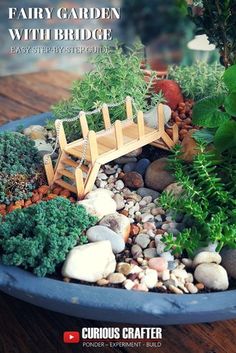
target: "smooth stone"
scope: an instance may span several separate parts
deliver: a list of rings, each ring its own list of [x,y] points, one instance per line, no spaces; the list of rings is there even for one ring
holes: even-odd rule
[[[141,280],[141,284],[143,284],[147,286],[147,288],[151,289],[155,287],[156,285],[158,280],[158,276],[156,271],[152,269],[147,269],[144,271],[144,275]]]
[[[37,139],[33,141],[35,142],[35,147],[38,149],[39,153],[42,157],[46,154],[49,154],[53,152],[53,146],[52,148],[51,144],[45,142],[45,140],[41,139]]]
[[[121,273],[111,273],[107,278],[110,283],[113,284],[119,284],[123,283],[126,279],[126,277]]]
[[[167,158],[162,158],[157,160],[156,160],[149,165],[146,171],[145,178],[145,182],[146,186],[152,189],[159,191],[163,191],[167,186],[175,181],[174,177],[167,169]]]
[[[137,291],[142,291],[147,292],[149,291],[146,285],[147,284],[141,283],[137,284],[135,284],[135,286],[131,289]]]
[[[145,173],[147,168],[150,164],[151,163],[149,159],[143,158],[144,159],[140,159],[137,163],[135,167],[135,171],[139,173],[139,174],[143,176]]]
[[[102,197],[110,198],[114,195],[112,191],[106,189],[100,188],[97,189],[92,191],[90,191],[85,197],[85,199],[94,199],[99,197],[104,198]]]
[[[121,273],[126,276],[130,273],[131,269],[131,265],[130,264],[125,262],[120,262],[122,263],[118,263],[117,266],[116,271],[120,273]]]
[[[178,197],[183,193],[183,188],[180,184],[176,183],[172,183],[168,185],[163,191],[163,192],[170,193],[175,197],[177,198]]]
[[[152,189],[144,187],[139,188],[137,191],[136,191],[138,195],[142,196],[140,197],[151,196],[152,198],[152,200],[154,200],[160,197],[160,193]]]
[[[135,286],[135,284],[132,280],[128,279],[124,281],[123,285],[125,289],[130,290]]]
[[[144,255],[144,256],[146,259],[150,259],[156,257],[157,255],[156,249],[154,248],[148,248],[143,251]]]
[[[162,254],[164,251],[166,246],[167,245],[163,243],[160,239],[160,237],[156,236],[155,239],[156,250],[158,255]]]
[[[142,152],[142,147],[140,147],[132,151],[125,155],[125,157],[135,157],[139,156]]]
[[[78,204],[83,206],[86,208],[87,212],[94,216],[95,216],[99,219],[98,220],[102,219],[103,217],[109,214],[117,212],[116,211],[116,202],[110,197],[104,197],[100,196],[96,198],[85,199],[81,201],[78,201]],[[94,191],[95,192],[98,190]]]
[[[148,262],[148,266],[152,269],[156,270],[158,272],[164,272],[162,271],[167,270],[167,267],[168,265],[166,260],[160,257],[154,257],[156,258],[151,258]]]
[[[141,247],[143,249],[147,248],[148,244],[150,243],[150,239],[149,235],[140,233],[140,234],[137,235],[135,239],[135,243]]]
[[[222,259],[222,264],[221,264],[226,270],[229,276],[230,276],[236,279],[236,249],[223,249],[221,253]]]
[[[113,252],[115,253],[119,253],[123,251],[125,247],[125,243],[122,237],[107,227],[102,225],[97,225],[88,229],[86,233],[87,237],[90,242],[98,242],[106,240],[109,240],[111,244]]]
[[[161,275],[162,280],[165,281],[169,280],[170,278],[170,271],[167,269],[163,271]]]
[[[107,180],[108,178],[108,176],[104,173],[99,173],[98,176],[99,179],[103,180]]]
[[[220,264],[222,259],[221,260],[221,256],[216,252],[212,252],[204,251],[199,253],[194,257],[193,262],[193,266],[194,268],[198,266],[199,264],[204,263],[213,263]]]
[[[110,241],[99,241],[101,242],[91,243],[74,247],[67,256],[62,268],[62,276],[79,280],[90,282],[95,282],[107,276],[115,271],[116,266],[116,262],[115,257],[113,253]]]
[[[144,182],[142,177],[139,173],[135,172],[129,172],[125,174],[123,178],[123,181],[126,187],[134,189],[137,189],[144,186]]]
[[[187,278],[188,278],[188,274],[186,270],[177,268],[173,270],[172,273],[173,274],[178,278],[180,278],[184,280]]]
[[[104,173],[105,171],[106,175],[112,175],[116,173],[116,169],[114,168],[105,168]]]
[[[213,263],[202,263],[196,267],[194,274],[195,279],[199,282],[203,283],[206,287],[210,289],[221,290],[225,290],[227,289],[229,285],[228,276],[226,270],[220,265]]]
[[[125,173],[129,172],[134,171],[137,164],[137,162],[129,162],[131,163],[126,163],[123,168],[123,172]]]
[[[144,113],[144,117],[145,125],[147,125],[147,126],[155,129],[159,127],[158,124],[158,112],[157,107],[153,107],[153,108],[149,110],[150,111]],[[163,105],[164,120],[165,124],[170,120],[171,116],[171,109],[168,105],[164,104]]]
[[[176,262],[174,261],[168,261],[168,268],[170,271],[174,270],[177,266]]]
[[[187,268],[192,268],[193,264],[193,263],[192,259],[186,258],[182,258],[181,262],[182,260],[182,262],[186,267]]]
[[[124,157],[120,157],[114,161],[116,162],[114,163],[121,164],[125,164],[133,162],[137,162],[137,158],[135,157],[130,157],[122,156]]]
[[[148,213],[145,213],[141,214],[141,220],[143,223],[153,221],[154,217],[153,215],[147,212]]]
[[[166,252],[164,252],[160,254],[160,258],[161,257],[165,259],[167,260],[165,261],[174,261],[174,256],[168,251]]]
[[[123,238],[125,242],[127,241],[129,236],[130,230],[130,223],[129,218],[123,215],[116,212],[117,213],[110,214],[105,216],[99,223],[101,225],[107,227]]]
[[[122,180],[118,180],[115,182],[115,186],[116,190],[121,191],[124,187],[124,182]]]
[[[113,199],[116,203],[116,210],[118,211],[124,208],[125,206],[125,204],[124,199],[122,195],[118,193],[116,193],[113,197]]]
[[[142,254],[142,249],[138,244],[134,244],[131,248],[131,252],[133,256],[133,258],[137,258],[141,256]]]
[[[45,142],[45,136],[46,138],[47,131],[43,126],[39,125],[32,125],[26,128],[25,128],[23,132],[26,137],[27,135],[30,139],[35,140],[44,140]]]
[[[101,279],[96,282],[98,286],[99,285],[100,286],[104,286],[108,284],[109,282],[107,279],[103,278]]]
[[[185,286],[187,289],[191,294],[195,294],[198,293],[198,288],[192,283],[186,283]]]

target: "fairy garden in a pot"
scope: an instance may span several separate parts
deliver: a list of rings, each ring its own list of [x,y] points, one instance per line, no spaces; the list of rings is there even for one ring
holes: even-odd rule
[[[236,288],[236,69],[236,65],[229,61],[225,65],[200,63],[189,66],[169,67],[165,77],[159,77],[155,71],[140,68],[140,49],[124,53],[118,44],[113,49],[95,56],[93,69],[80,80],[74,82],[70,99],[58,103],[52,108],[55,119],[47,122],[44,126],[32,125],[15,132],[0,132],[0,262],[5,265],[18,266],[39,276],[87,285],[120,288],[131,291],[184,294],[224,291]]]

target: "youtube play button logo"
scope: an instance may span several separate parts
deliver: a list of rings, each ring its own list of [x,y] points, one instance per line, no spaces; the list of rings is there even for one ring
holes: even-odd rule
[[[80,333],[77,331],[65,331],[63,337],[63,339],[64,343],[71,344],[79,343],[80,339]]]

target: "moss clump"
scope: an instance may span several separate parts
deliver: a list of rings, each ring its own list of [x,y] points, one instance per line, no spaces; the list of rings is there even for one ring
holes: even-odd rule
[[[83,244],[87,242],[87,239],[83,232],[86,228],[95,224],[97,219],[87,213],[84,207],[73,204],[67,199],[59,197],[46,202],[41,202],[30,207],[20,210],[16,210],[6,216],[4,221],[0,222],[0,258],[2,263],[6,265],[13,265],[32,270],[38,276],[43,276],[54,273],[57,265],[64,261],[67,253],[77,244]]]
[[[28,199],[31,195],[31,191],[38,186],[39,172],[41,165],[41,159],[33,141],[19,133],[8,132],[0,133],[0,203],[4,203],[8,204],[21,199]]]

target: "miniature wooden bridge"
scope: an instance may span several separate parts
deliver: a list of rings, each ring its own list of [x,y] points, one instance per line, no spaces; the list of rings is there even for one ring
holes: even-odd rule
[[[44,161],[45,169],[49,185],[56,184],[77,194],[79,199],[83,198],[93,187],[101,165],[106,164],[119,157],[131,152],[140,147],[150,144],[163,149],[170,149],[178,140],[178,129],[177,125],[173,125],[173,141],[165,131],[165,126],[163,108],[162,104],[158,104],[157,125],[156,129],[145,126],[143,112],[139,110],[137,113],[136,124],[133,119],[132,102],[132,98],[127,97],[125,102],[127,119],[122,121],[116,120],[114,124],[111,124],[108,107],[105,103],[102,109],[102,113],[105,129],[97,132],[89,130],[85,113],[81,112],[79,117],[81,126],[82,138],[78,140],[68,143],[67,142],[62,122],[62,120],[55,121],[60,149],[60,154],[57,162],[55,168],[53,168],[50,156],[45,156]]]

